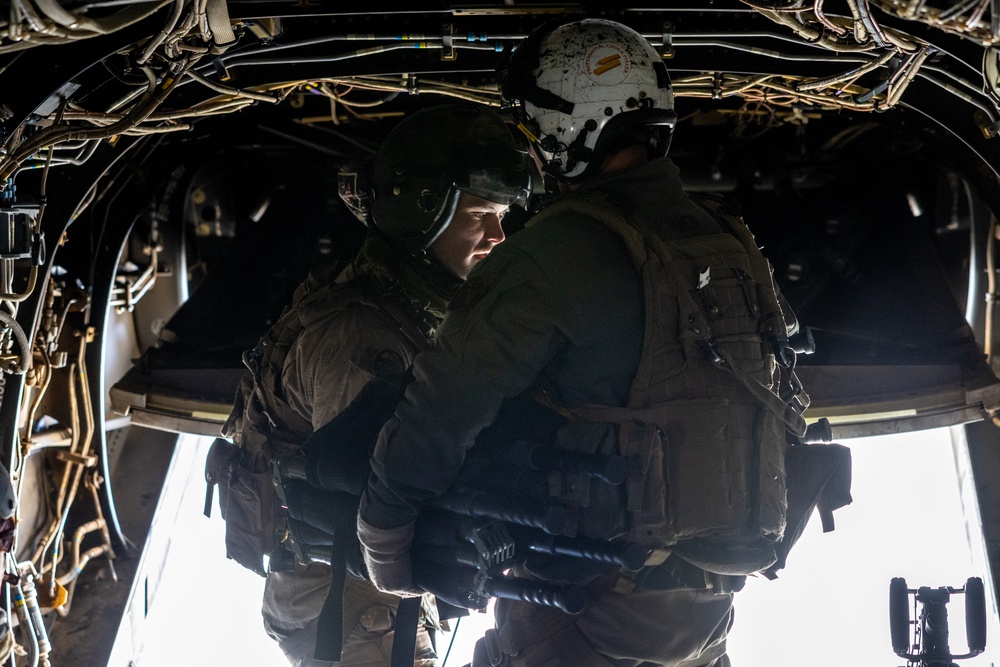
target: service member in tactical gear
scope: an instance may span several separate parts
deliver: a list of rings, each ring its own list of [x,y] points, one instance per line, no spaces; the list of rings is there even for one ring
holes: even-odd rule
[[[519,148],[509,127],[489,108],[470,105],[441,105],[407,116],[387,137],[371,171],[370,206],[369,233],[355,261],[338,276],[311,275],[299,288],[289,309],[244,359],[251,371],[244,380],[226,431],[241,448],[239,464],[208,475],[220,482],[220,500],[227,523],[227,551],[231,557],[267,578],[262,613],[265,627],[294,666],[320,665],[315,652],[321,610],[331,585],[331,567],[322,563],[296,564],[293,570],[265,572],[263,557],[278,547],[275,538],[283,526],[272,482],[272,460],[297,451],[311,433],[334,418],[386,362],[398,368],[408,368],[417,352],[429,344],[448,300],[475,264],[484,259],[505,236],[500,223],[510,205],[525,203],[534,170],[525,150]],[[398,597],[378,591],[370,582],[348,576],[344,596],[341,665],[389,665]],[[430,667],[436,658],[425,626],[419,628],[414,665]],[[434,604],[425,604],[425,625],[434,625]],[[350,202],[365,203],[364,190],[351,193]],[[354,512],[346,520],[353,526]]]
[[[537,30],[516,48],[502,77],[504,96],[516,102],[520,123],[546,176],[557,181],[561,194],[521,231],[477,266],[452,302],[433,348],[419,354],[406,396],[380,434],[358,520],[359,536],[370,577],[381,590],[415,595],[409,553],[415,518],[428,501],[451,487],[477,434],[494,420],[503,402],[527,392],[569,420],[557,436],[556,446],[627,458],[630,475],[619,488],[582,478],[552,491],[573,511],[572,533],[589,537],[635,541],[649,549],[646,564],[638,573],[575,565],[555,557],[528,557],[519,574],[585,584],[590,602],[578,616],[518,601],[498,600],[495,627],[477,646],[475,664],[550,667],[663,666],[720,667],[727,665],[726,638],[732,619],[732,596],[748,573],[769,567],[785,524],[784,453],[786,429],[802,434],[804,396],[777,363],[795,355],[784,348],[789,331],[768,266],[742,222],[684,194],[676,167],[665,156],[676,119],[669,77],[659,55],[637,32],[612,21],[590,19]]]

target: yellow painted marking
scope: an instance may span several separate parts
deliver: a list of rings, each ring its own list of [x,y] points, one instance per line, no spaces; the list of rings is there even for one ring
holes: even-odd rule
[[[538,137],[532,132],[522,123],[518,123],[517,127],[530,141],[534,142],[538,142]]]
[[[595,68],[594,73],[596,75],[600,75],[613,69],[621,66],[621,61],[620,54],[614,54],[604,57],[598,61],[598,67]]]

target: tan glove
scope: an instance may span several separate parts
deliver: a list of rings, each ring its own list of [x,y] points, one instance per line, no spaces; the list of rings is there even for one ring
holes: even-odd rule
[[[359,514],[357,524],[358,535],[364,560],[372,583],[381,591],[404,597],[420,596],[424,592],[412,582],[412,571],[410,557],[410,549],[414,533],[414,522],[396,528],[380,529],[364,521]]]

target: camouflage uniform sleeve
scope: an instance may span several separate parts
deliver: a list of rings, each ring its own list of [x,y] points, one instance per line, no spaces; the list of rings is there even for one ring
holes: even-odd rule
[[[311,422],[313,429],[317,429],[327,423],[349,404],[373,375],[373,365],[376,357],[382,352],[391,351],[399,355],[405,365],[411,364],[415,353],[411,345],[388,318],[371,306],[356,304],[305,328],[298,338],[294,349],[288,356],[283,370],[282,385],[286,393],[285,399],[293,408]]]
[[[503,400],[526,390],[579,327],[577,316],[558,283],[532,257],[509,242],[476,268],[453,300],[433,347],[419,355],[414,365],[414,379],[395,415],[382,430],[373,459],[373,475],[361,505],[361,517],[378,528],[391,528],[411,522],[427,499],[441,495],[450,487],[478,433],[493,421]]]

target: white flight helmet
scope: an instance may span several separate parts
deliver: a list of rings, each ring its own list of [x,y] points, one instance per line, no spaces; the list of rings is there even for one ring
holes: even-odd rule
[[[503,92],[507,101],[521,101],[521,127],[545,163],[545,172],[558,180],[569,183],[579,182],[593,175],[607,155],[631,144],[642,143],[648,145],[652,157],[665,156],[676,119],[669,76],[659,54],[639,33],[617,22],[601,19],[584,19],[552,28],[546,24],[534,31],[518,45],[501,73]]]

